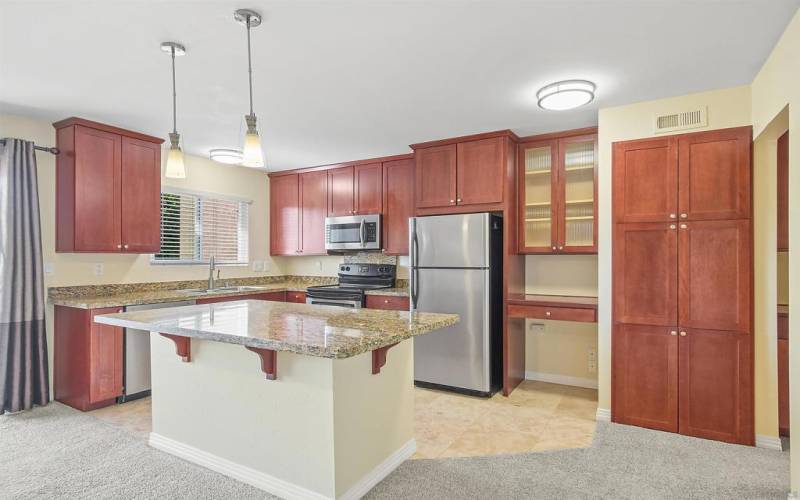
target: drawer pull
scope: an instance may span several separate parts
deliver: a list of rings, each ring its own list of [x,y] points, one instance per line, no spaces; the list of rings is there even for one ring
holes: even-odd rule
[[[550,311],[546,311],[545,314],[545,315],[549,317],[550,315],[551,317],[551,313]]]

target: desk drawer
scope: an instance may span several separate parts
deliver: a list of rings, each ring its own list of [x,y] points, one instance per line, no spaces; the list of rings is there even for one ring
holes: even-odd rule
[[[512,304],[508,306],[508,316],[512,317],[549,320],[553,320],[583,322],[596,322],[596,310],[588,308],[558,307],[551,307],[532,305],[520,305]]]

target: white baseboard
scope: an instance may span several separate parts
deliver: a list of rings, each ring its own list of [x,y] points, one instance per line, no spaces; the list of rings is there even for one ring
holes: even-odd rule
[[[611,420],[611,414],[610,409],[600,408],[598,406],[596,413],[596,421],[601,422],[610,422]]]
[[[565,385],[596,389],[598,388],[598,383],[596,379],[590,379],[554,374],[530,371],[525,371],[525,379]]]
[[[188,461],[194,463],[288,500],[328,500],[332,498],[270,475],[239,464],[155,433],[150,433],[149,442],[150,446]],[[357,500],[363,496],[407,459],[411,457],[416,451],[416,441],[412,438],[371,471],[339,498],[343,500]]]
[[[339,500],[355,500],[359,499],[365,495],[375,486],[384,479],[406,460],[412,456],[416,451],[416,442],[413,438],[405,444],[372,470],[357,483],[341,496]]]
[[[782,443],[780,438],[771,436],[760,435],[756,435],[756,447],[761,448],[782,451],[783,449]]]
[[[267,474],[236,463],[171,439],[154,433],[150,433],[149,442],[150,446],[188,461],[215,471],[285,499],[320,500],[328,500],[329,497]]]

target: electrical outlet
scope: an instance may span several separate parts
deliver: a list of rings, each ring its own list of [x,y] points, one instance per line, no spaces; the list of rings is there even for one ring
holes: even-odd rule
[[[541,323],[535,323],[533,322],[529,324],[529,330],[531,333],[538,334],[544,333],[545,329],[545,325]]]
[[[43,266],[44,273],[47,275],[53,275],[55,272],[54,268],[54,264],[51,262],[45,262]]]
[[[255,272],[263,272],[264,270],[264,261],[256,260],[254,260],[252,264],[253,270]]]
[[[266,272],[270,271],[271,265],[271,264],[270,260],[264,260],[266,261],[262,261],[263,265],[263,271]]]
[[[321,260],[317,260],[317,267],[320,272],[323,268],[323,262]]]
[[[595,349],[591,348],[588,353],[588,369],[590,373],[595,373],[597,370],[597,354]]]
[[[97,263],[93,264],[93,274],[96,276],[102,276],[104,273],[104,264],[102,263]]]

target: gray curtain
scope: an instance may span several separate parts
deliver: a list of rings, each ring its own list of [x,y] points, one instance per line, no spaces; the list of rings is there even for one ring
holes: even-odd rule
[[[48,359],[45,326],[45,303],[42,270],[41,238],[36,159],[32,142],[15,139],[5,139],[4,143],[0,142],[0,414],[30,409],[35,405],[46,405],[49,401]]]

